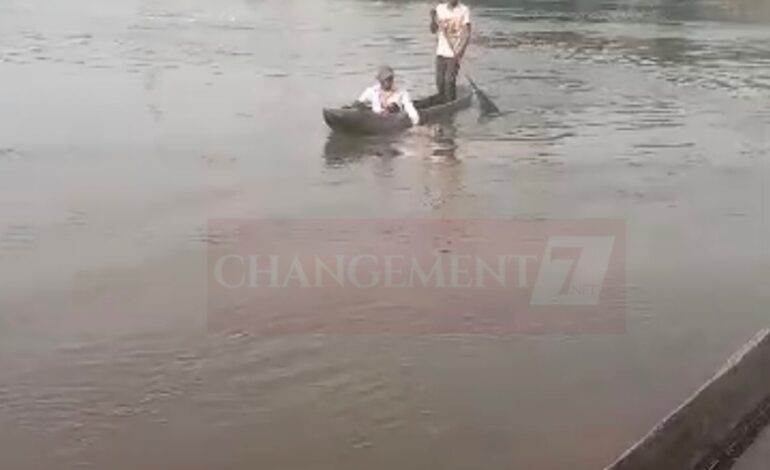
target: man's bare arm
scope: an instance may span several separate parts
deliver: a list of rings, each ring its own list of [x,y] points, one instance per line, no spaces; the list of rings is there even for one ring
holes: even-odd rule
[[[461,59],[464,57],[467,48],[470,42],[471,34],[472,30],[470,22],[469,24],[465,25],[465,29],[460,46],[458,49],[458,58]]]

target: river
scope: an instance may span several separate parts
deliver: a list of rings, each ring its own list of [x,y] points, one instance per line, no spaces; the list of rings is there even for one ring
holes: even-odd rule
[[[701,384],[738,347],[768,322],[770,263],[769,243],[770,9],[760,0],[471,1],[474,35],[465,68],[505,112],[494,120],[478,120],[476,110],[462,111],[450,125],[424,127],[387,141],[353,143],[332,138],[320,115],[321,108],[349,102],[368,86],[378,64],[389,62],[414,95],[431,89],[434,45],[426,23],[430,3],[405,0],[106,0],[100,1],[0,0],[0,467],[11,470],[118,469],[491,469],[514,468],[551,470],[603,468]],[[217,241],[208,224],[214,219],[319,218],[610,219],[625,222],[627,295],[623,331],[601,334],[321,334],[264,336],[211,330],[207,310],[207,249]],[[335,308],[366,316],[366,305],[342,302]]]

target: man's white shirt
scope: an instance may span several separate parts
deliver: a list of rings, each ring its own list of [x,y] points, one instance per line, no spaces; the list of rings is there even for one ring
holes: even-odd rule
[[[395,104],[399,105],[401,109],[405,111],[414,125],[419,124],[419,114],[414,105],[408,92],[396,89],[389,92],[384,91],[379,83],[366,89],[357,100],[360,102],[370,105],[373,112],[380,113],[391,105]]]
[[[458,5],[451,9],[448,3],[441,3],[435,8],[437,21],[439,26],[438,43],[436,54],[441,57],[452,58],[456,57],[454,51],[461,45],[465,31],[465,27],[470,24],[470,11],[468,7],[462,3],[458,3]]]

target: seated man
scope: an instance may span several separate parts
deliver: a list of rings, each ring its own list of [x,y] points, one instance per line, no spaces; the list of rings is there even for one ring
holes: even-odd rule
[[[388,66],[382,66],[377,75],[378,83],[366,89],[358,99],[356,104],[368,106],[376,114],[398,113],[402,111],[406,112],[412,122],[413,126],[419,124],[419,115],[407,91],[397,89],[394,85],[394,72],[392,68]]]

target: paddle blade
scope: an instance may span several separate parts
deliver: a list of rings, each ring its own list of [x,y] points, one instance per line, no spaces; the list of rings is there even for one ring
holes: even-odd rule
[[[482,114],[487,115],[495,115],[500,114],[500,110],[490,98],[482,91],[479,88],[476,92],[479,99],[479,103]]]
[[[470,84],[474,91],[479,101],[480,110],[483,115],[493,115],[500,114],[500,110],[496,105],[475,83],[470,77],[466,76],[466,78]]]

